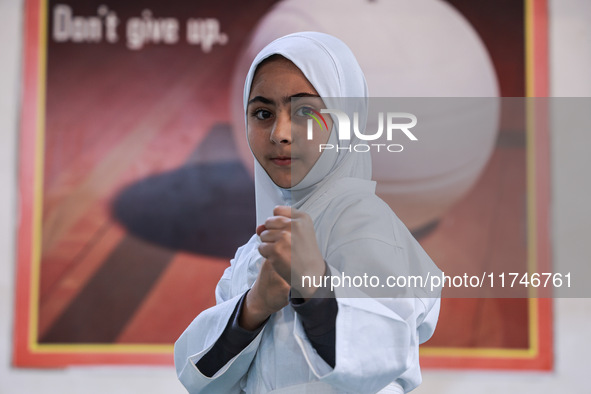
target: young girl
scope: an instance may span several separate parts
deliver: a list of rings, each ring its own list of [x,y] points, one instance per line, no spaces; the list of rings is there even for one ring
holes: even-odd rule
[[[387,205],[375,195],[375,183],[371,181],[371,158],[368,153],[350,152],[347,148],[359,140],[338,140],[337,121],[324,114],[325,129],[315,126],[311,137],[307,132],[307,118],[341,97],[358,97],[349,109],[366,117],[368,94],[364,76],[353,54],[343,42],[326,34],[307,32],[288,35],[272,42],[257,55],[247,76],[244,92],[247,138],[255,159],[257,230],[248,243],[240,248],[216,288],[217,305],[201,313],[175,343],[175,364],[179,378],[190,393],[400,393],[410,391],[421,382],[417,347],[432,336],[439,312],[439,298],[427,296],[421,297],[371,298],[364,294],[302,281],[303,276],[320,278],[363,272],[364,267],[387,267],[396,274],[438,272],[437,268]],[[319,144],[331,144],[342,149],[320,150]]]

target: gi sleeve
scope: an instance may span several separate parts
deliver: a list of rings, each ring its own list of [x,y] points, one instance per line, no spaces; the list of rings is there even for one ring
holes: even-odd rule
[[[207,377],[211,377],[219,370],[253,341],[263,328],[264,324],[252,331],[240,327],[239,322],[239,318],[248,290],[240,299],[223,333],[213,346],[196,364],[197,368]]]
[[[240,252],[240,248],[231,266],[226,269],[216,288],[216,297],[217,305],[202,312],[195,318],[175,343],[174,350],[174,359],[177,376],[189,393],[240,393],[245,385],[247,373],[255,356],[265,329],[264,326],[247,345],[216,371],[212,368],[204,373],[198,368],[197,364],[201,365],[200,360],[207,355],[220,339],[228,326],[232,324],[236,316],[235,313],[248,288],[248,286],[238,294],[233,293],[231,284],[234,266],[234,261],[238,259]],[[212,376],[206,375],[214,372]]]

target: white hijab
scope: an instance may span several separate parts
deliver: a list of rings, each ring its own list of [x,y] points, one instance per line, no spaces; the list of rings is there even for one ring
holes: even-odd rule
[[[364,75],[355,57],[349,48],[340,40],[327,34],[315,32],[299,32],[282,37],[272,42],[260,51],[252,63],[245,82],[244,93],[244,105],[245,115],[253,79],[258,66],[265,59],[274,55],[283,56],[299,68],[324,101],[327,107],[341,108],[353,106],[356,108],[346,108],[348,112],[358,112],[360,128],[365,124],[367,116],[367,104],[368,90]],[[280,205],[288,205],[306,210],[306,203],[319,189],[336,180],[345,177],[358,178],[367,180],[371,179],[371,158],[369,153],[349,152],[346,148],[359,142],[358,138],[352,135],[351,140],[339,140],[337,136],[338,123],[335,118],[328,142],[341,150],[324,150],[316,163],[300,183],[288,189],[278,188],[255,158],[255,184],[257,219],[257,226],[270,217],[275,206]],[[338,102],[338,98],[356,97],[361,99]]]

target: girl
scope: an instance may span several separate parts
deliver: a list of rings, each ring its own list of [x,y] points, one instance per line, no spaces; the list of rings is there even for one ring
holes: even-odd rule
[[[316,125],[311,136],[307,132],[307,119],[324,108],[333,108],[341,97],[363,98],[339,103],[360,114],[360,125],[365,123],[368,92],[364,76],[353,54],[343,42],[326,34],[307,32],[288,35],[272,42],[257,55],[247,76],[244,92],[247,138],[255,159],[257,230],[248,243],[240,248],[216,288],[217,305],[201,313],[175,343],[175,364],[179,378],[190,393],[388,393],[409,392],[421,382],[417,345],[431,338],[439,312],[439,298],[426,295],[422,297],[369,298],[362,291],[340,288],[331,289],[316,282],[303,282],[303,277],[329,278],[384,266],[395,274],[438,272],[437,268],[389,207],[375,195],[375,183],[371,181],[371,158],[368,153],[351,152],[346,148],[357,141],[337,139],[337,122],[329,116],[324,116],[326,131]],[[320,151],[319,144],[331,144],[342,149]]]

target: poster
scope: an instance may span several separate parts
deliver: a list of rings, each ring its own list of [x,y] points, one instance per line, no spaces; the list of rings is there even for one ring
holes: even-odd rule
[[[245,3],[228,1],[214,5],[151,1],[118,3],[27,0],[26,4],[19,182],[19,213],[16,310],[13,363],[23,367],[59,367],[84,364],[172,364],[172,343],[199,312],[214,304],[214,287],[237,247],[248,240],[254,227],[254,194],[239,128],[241,70],[255,33],[278,22],[293,3],[264,0]],[[549,206],[548,136],[543,108],[526,100],[504,112],[492,150],[468,189],[435,220],[414,229],[420,242],[440,267],[513,262],[549,270],[548,212]],[[440,321],[435,336],[421,348],[421,364],[426,367],[546,369],[552,368],[551,301],[546,298],[443,298]],[[445,5],[463,18],[487,48],[498,79],[500,97],[545,97],[548,93],[546,2],[541,0],[475,2],[451,0]],[[329,25],[320,12],[301,22],[322,29]],[[371,15],[375,1],[356,1],[362,15]],[[417,13],[415,25],[421,23],[421,13]],[[331,7],[329,0],[318,10]],[[328,30],[335,35],[348,33]]]

